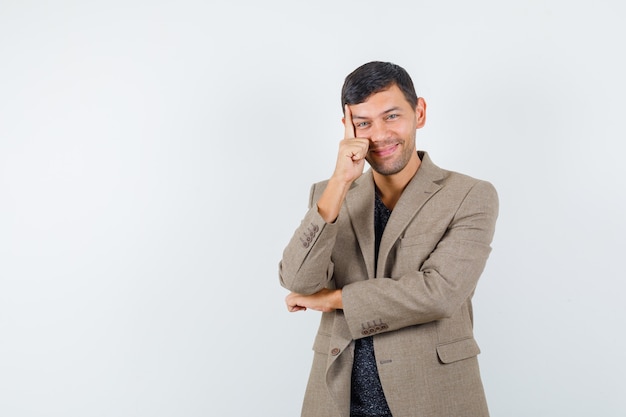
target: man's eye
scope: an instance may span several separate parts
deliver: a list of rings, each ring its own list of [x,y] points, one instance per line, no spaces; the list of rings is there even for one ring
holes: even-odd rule
[[[359,128],[365,128],[370,124],[367,122],[360,122],[356,124],[356,127]]]
[[[392,120],[398,118],[398,115],[396,114],[390,114],[388,117],[389,120]]]

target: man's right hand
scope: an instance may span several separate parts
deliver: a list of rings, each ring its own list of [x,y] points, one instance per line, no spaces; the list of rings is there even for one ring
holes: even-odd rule
[[[344,116],[343,120],[344,126],[344,139],[340,142],[338,155],[335,170],[332,179],[340,182],[344,182],[348,186],[362,174],[369,146],[369,139],[355,137],[355,131],[352,118],[351,111],[347,103],[344,108]]]
[[[344,110],[344,139],[340,142],[338,155],[335,170],[317,204],[319,213],[326,222],[330,223],[334,222],[339,214],[343,202],[352,182],[362,175],[367,154],[369,147],[369,139],[363,138],[356,138],[350,107],[346,104]]]

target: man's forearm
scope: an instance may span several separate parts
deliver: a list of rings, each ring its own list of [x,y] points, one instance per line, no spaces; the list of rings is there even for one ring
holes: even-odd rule
[[[318,212],[325,221],[327,223],[332,223],[337,219],[342,205],[351,184],[342,183],[336,180],[330,179],[327,186],[317,203]]]
[[[328,289],[324,289],[314,294],[308,295],[304,295],[292,292],[286,297],[285,301],[290,312],[305,310],[310,309],[323,312],[329,312],[343,308],[342,295],[342,290],[338,289],[332,290]]]

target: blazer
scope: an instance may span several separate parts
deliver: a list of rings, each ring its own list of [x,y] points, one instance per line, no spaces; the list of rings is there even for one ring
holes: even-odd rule
[[[498,195],[490,183],[437,167],[425,152],[420,151],[421,165],[392,211],[381,240],[376,270],[374,256],[374,180],[370,169],[352,183],[336,222],[328,225],[319,215],[316,204],[328,181],[314,184],[311,189],[308,211],[285,249],[279,267],[280,284],[292,292],[311,294],[325,288],[342,288],[343,309],[323,314],[313,346],[314,357],[302,409],[302,417],[349,417],[354,340],[373,335],[378,371],[385,396],[394,417],[488,417],[488,410],[479,371],[477,356],[480,351],[473,335],[472,297],[490,251],[498,210]]]

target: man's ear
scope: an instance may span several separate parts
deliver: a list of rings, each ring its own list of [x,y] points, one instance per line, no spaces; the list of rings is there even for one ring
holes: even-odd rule
[[[416,128],[418,129],[424,126],[426,121],[426,107],[427,107],[426,103],[424,99],[420,97],[418,99],[415,111],[416,113]]]

